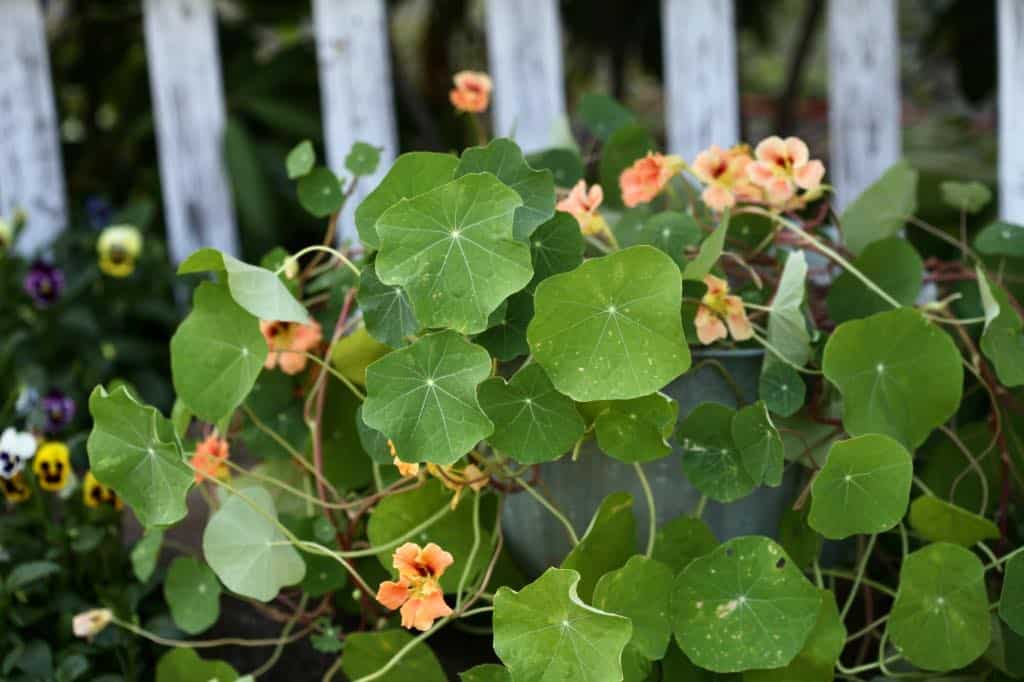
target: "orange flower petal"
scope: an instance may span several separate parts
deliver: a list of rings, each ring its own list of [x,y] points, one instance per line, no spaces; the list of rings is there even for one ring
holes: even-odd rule
[[[709,185],[702,193],[702,199],[709,208],[715,211],[722,211],[735,205],[736,199],[734,194],[720,185]]]
[[[809,157],[809,152],[806,143],[800,138],[791,136],[785,139],[786,156],[788,161],[794,168],[805,165],[808,161]]]
[[[451,608],[444,602],[443,593],[437,590],[424,599],[410,599],[401,607],[402,623],[403,627],[425,631],[431,627],[436,619],[448,616],[452,613]]]
[[[390,610],[394,610],[398,608],[407,601],[409,594],[409,589],[407,585],[402,582],[384,581],[380,583],[376,597],[377,601]]]
[[[411,578],[416,578],[420,577],[419,575],[417,558],[420,552],[420,548],[417,544],[409,542],[402,545],[396,549],[393,555],[393,567],[398,570],[401,576]]]
[[[816,159],[810,161],[803,165],[794,169],[794,182],[801,188],[805,190],[816,190],[820,185],[825,173],[825,168],[821,161]]]
[[[441,549],[436,543],[429,543],[420,553],[418,559],[419,563],[428,569],[434,578],[440,578],[448,567],[453,563],[454,559],[450,553]]]
[[[698,310],[694,322],[700,342],[705,345],[709,345],[720,339],[727,338],[728,333],[725,324],[709,309],[702,305]]]

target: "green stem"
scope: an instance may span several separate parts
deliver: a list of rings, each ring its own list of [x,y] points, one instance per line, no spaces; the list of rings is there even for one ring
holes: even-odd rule
[[[287,259],[274,273],[278,275],[284,271],[290,263],[298,261],[302,256],[315,251],[325,252],[333,256],[339,260],[358,276],[361,274],[360,269],[356,266],[343,254],[337,250],[328,246],[322,245],[312,245],[302,249],[298,252]]]
[[[707,495],[702,495],[698,501],[692,513],[692,517],[699,520],[702,516],[706,507],[708,500]]]
[[[448,623],[452,617],[448,616],[438,621],[433,627],[417,636],[396,652],[396,654],[382,667],[373,673],[356,679],[354,682],[370,682],[379,679],[385,675],[392,669],[416,646],[428,638]]]
[[[655,502],[654,497],[647,478],[639,462],[635,462],[634,467],[644,493],[648,510],[649,527],[648,538],[645,556],[649,558],[652,556],[655,544],[657,527],[657,519]]]
[[[494,606],[483,606],[475,609],[469,610],[461,614],[461,618],[467,618],[472,616],[494,611]]]
[[[481,496],[478,491],[474,491],[473,508],[473,543],[465,565],[462,571],[456,592],[456,601],[455,612],[459,612],[462,604],[463,592],[474,562],[480,543],[480,500]]]
[[[1019,554],[1024,551],[1024,546],[1022,546],[988,564],[984,567],[986,572],[991,569],[1000,566]]]
[[[192,648],[197,649],[229,646],[252,647],[264,647],[277,646],[283,642],[286,645],[302,639],[312,631],[312,626],[294,634],[276,638],[266,639],[222,638],[207,640],[178,640],[161,637],[130,622],[113,617],[111,623],[133,634],[163,646],[179,648]]]
[[[514,480],[556,518],[562,523],[571,541],[574,546],[579,544],[579,539],[570,521],[550,502],[542,495],[535,490],[520,477],[515,477]]]
[[[782,362],[799,372],[812,375],[823,375],[822,371],[806,368],[795,363],[788,358],[765,338],[756,332],[752,332],[753,338],[762,345]]]
[[[869,560],[878,535],[872,534],[869,539],[858,566],[856,575],[844,605],[840,612],[840,621],[844,621],[855,599],[865,572],[867,564]]]
[[[271,670],[280,658],[285,646],[285,640],[287,639],[305,610],[309,597],[308,593],[303,593],[297,609],[291,619],[289,619],[282,629],[279,641],[270,657],[266,662],[249,674],[254,678],[257,678]]]
[[[366,397],[364,393],[357,388],[354,383],[315,354],[304,352],[303,355],[317,363],[345,385],[354,395],[362,401],[365,401]],[[278,352],[293,352],[291,351],[275,351]]]
[[[893,588],[867,578],[861,577],[860,582],[876,590],[884,593],[890,596],[895,597],[897,593]],[[851,572],[834,569],[821,568],[821,574],[851,581],[855,580],[855,575]]]

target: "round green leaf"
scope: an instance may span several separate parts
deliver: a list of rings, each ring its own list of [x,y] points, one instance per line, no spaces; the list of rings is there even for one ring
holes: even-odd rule
[[[674,430],[680,407],[675,400],[661,393],[633,399],[607,402],[605,410],[598,415],[594,423],[597,441],[601,450],[612,457],[628,463],[649,461],[661,458],[671,453],[671,445],[668,440]]]
[[[917,207],[917,192],[918,172],[904,160],[900,160],[892,166],[843,211],[840,223],[846,246],[855,254],[861,253],[870,243],[896,235],[906,222],[907,217],[913,215]]]
[[[756,668],[777,668],[789,664],[802,649],[817,621],[822,595],[804,576],[779,545],[765,537],[749,536],[730,540],[707,555],[691,562],[676,578],[672,598],[675,637],[686,655],[698,666],[717,672],[735,672]]]
[[[744,682],[832,682],[835,678],[835,665],[846,643],[847,632],[840,618],[834,594],[828,591],[821,590],[822,599],[815,625],[802,650],[789,664],[781,668],[762,670],[752,670],[744,673]]]
[[[717,403],[701,403],[680,424],[676,437],[682,448],[682,467],[688,479],[702,493],[717,501],[730,502],[744,497],[752,492],[757,484],[745,468],[740,450],[732,439],[732,423],[735,412],[727,406]]]
[[[400,155],[391,168],[379,184],[363,201],[355,210],[355,221],[360,240],[371,249],[378,249],[380,244],[376,224],[380,216],[391,207],[403,200],[421,195],[452,180],[455,169],[459,161],[454,155],[428,152],[413,152]]]
[[[823,542],[822,536],[812,529],[808,523],[809,510],[806,505],[799,510],[795,510],[788,506],[784,511],[780,520],[778,538],[780,543],[789,555],[800,568],[807,570],[811,568],[813,562],[818,559],[821,553]]]
[[[622,219],[615,227],[615,234],[620,244],[625,247],[643,244],[654,246],[667,254],[681,267],[685,267],[688,261],[684,252],[689,248],[698,246],[705,235],[692,215],[669,210],[649,217],[646,210],[637,215],[639,219],[629,221]]]
[[[367,535],[372,546],[388,544],[409,534],[451,503],[453,493],[442,486],[439,481],[433,480],[415,489],[386,497],[375,508],[367,527]],[[466,567],[473,544],[473,502],[470,494],[461,499],[457,507],[417,534],[409,537],[409,541],[424,546],[432,541],[453,555],[454,563],[441,578],[441,588],[450,593],[457,589],[459,579]],[[471,573],[471,577],[485,566],[489,552],[478,550]],[[388,571],[392,570],[393,548],[376,555],[382,566]],[[481,527],[481,548],[489,546],[490,532]],[[481,526],[487,526],[487,518],[481,510]]]
[[[579,587],[580,597],[590,602],[594,588],[599,578],[606,573],[622,566],[636,550],[637,541],[632,496],[623,491],[605,496],[593,517],[584,535],[562,562],[562,568],[574,570],[580,574]]]
[[[815,479],[811,487],[812,503],[808,521],[810,526],[828,539],[842,539],[855,534],[871,534],[880,533],[895,527],[906,513],[913,476],[913,466],[910,453],[898,442],[885,435],[869,434],[836,443],[830,448],[827,460]]]
[[[478,394],[480,404],[487,416],[496,426],[488,440],[494,447],[522,463],[533,464],[557,459],[569,449],[583,436],[585,425],[572,400],[557,392],[541,367],[534,363],[521,369],[507,382],[499,377],[492,377],[479,385]]]
[[[1024,555],[1018,554],[1004,565],[1005,574],[1000,598],[999,615],[1012,630],[1019,635],[1024,636]]]
[[[530,291],[524,290],[514,294],[508,299],[505,307],[503,319],[497,321],[485,331],[472,339],[488,350],[494,358],[500,361],[508,361],[529,353],[529,347],[526,340],[526,328],[533,315],[533,297]]]
[[[315,217],[324,218],[339,210],[344,202],[344,197],[339,179],[328,168],[319,167],[314,169],[299,179],[297,186],[297,195],[300,205]]]
[[[363,407],[363,419],[367,425],[383,433],[392,440],[403,461],[412,462],[428,461],[444,465],[455,462],[495,429],[477,402],[477,386],[491,373],[490,357],[484,349],[468,342],[455,332],[447,331],[425,336],[412,345],[388,354],[367,368],[367,397]]]
[[[287,174],[288,178],[294,180],[302,177],[309,173],[314,167],[316,159],[315,151],[310,140],[304,140],[297,145],[287,154],[285,162]]]
[[[356,176],[366,176],[371,175],[376,171],[380,161],[382,148],[374,146],[364,142],[356,141],[352,146],[344,161],[346,169]]]
[[[102,386],[97,386],[90,395],[89,406],[93,427],[87,442],[90,467],[98,481],[113,488],[129,506],[144,526],[165,526],[177,522],[187,514],[186,495],[193,482],[193,473],[185,464],[181,447],[173,431],[173,426],[154,408],[137,402],[125,388],[121,387],[109,394]]]
[[[965,182],[943,181],[939,186],[944,202],[959,211],[964,211],[968,213],[977,213],[989,203],[992,197],[992,192],[986,185],[976,181]]]
[[[193,648],[176,648],[170,650],[161,657],[156,666],[156,682],[194,682],[199,679],[208,682],[235,682],[239,677],[237,672],[227,663],[223,661],[202,659]]]
[[[231,495],[209,520],[203,535],[203,553],[210,566],[228,589],[236,593],[266,602],[275,597],[282,587],[298,583],[304,578],[305,564],[295,548],[287,542],[284,535],[270,519],[277,519],[273,500],[267,491],[257,486],[240,490],[239,495]]]
[[[395,348],[403,346],[406,338],[415,334],[419,329],[419,324],[415,317],[408,297],[401,287],[386,285],[378,279],[374,264],[368,264],[361,270],[357,300],[367,331],[379,341]]]
[[[535,314],[526,332],[533,356],[547,371],[557,389],[580,402],[637,398],[659,390],[689,367],[690,353],[683,336],[681,316],[681,281],[678,268],[668,256],[650,246],[638,246],[590,260],[570,272],[554,275],[538,285],[535,297]]]
[[[521,150],[515,142],[507,138],[496,138],[484,147],[472,147],[464,151],[454,174],[456,178],[471,173],[489,172],[518,194],[523,204],[515,210],[513,232],[516,239],[525,240],[542,224],[551,218],[555,211],[555,188],[552,173],[547,170],[534,170],[524,158]]]
[[[580,100],[578,108],[578,115],[588,129],[599,139],[606,140],[616,131],[635,122],[635,117],[633,113],[613,98],[607,95],[599,93],[585,93]]]
[[[657,660],[665,656],[672,632],[669,609],[669,603],[674,577],[672,570],[661,562],[641,556],[632,556],[622,568],[607,573],[599,579],[594,591],[593,604],[598,609],[627,617],[631,620],[633,627],[631,643],[646,659]]]
[[[777,486],[781,484],[784,461],[784,448],[782,440],[771,420],[764,402],[759,401],[737,411],[732,418],[730,429],[733,441],[740,453],[740,459],[747,472],[756,484],[764,483],[770,486]]]
[[[929,323],[917,311],[905,308],[877,314],[865,319],[846,322],[836,329],[824,348],[823,373],[839,389],[843,399],[843,424],[850,434],[880,433],[894,437],[910,449],[919,446],[935,428],[951,417],[959,406],[962,391],[963,369],[959,352],[948,334]]]
[[[162,546],[164,534],[163,529],[148,529],[142,537],[131,550],[130,556],[133,572],[137,580],[143,583],[147,582],[154,572]]]
[[[523,203],[516,193],[489,173],[477,173],[464,176],[390,208],[376,221],[380,242],[380,252],[376,262],[377,274],[385,284],[402,286],[408,294],[417,319],[426,327],[447,327],[465,333],[477,333],[487,328],[488,317],[511,294],[526,286],[533,274],[528,245],[513,239],[513,214]]]
[[[974,246],[980,252],[987,255],[1001,255],[1013,257],[1024,257],[1024,226],[1014,224],[1002,221],[997,221],[988,225],[981,230],[975,239]]]
[[[512,682],[512,678],[507,669],[502,666],[494,664],[483,664],[466,671],[459,673],[460,682]]]
[[[1000,538],[1000,532],[998,526],[990,520],[934,496],[925,495],[916,499],[910,507],[909,521],[912,528],[924,538],[933,542],[945,541],[965,547],[970,547],[983,540]]]
[[[806,385],[798,372],[790,366],[771,357],[766,357],[762,372],[759,380],[758,395],[770,411],[782,417],[790,417],[797,413],[804,404],[806,392]]]
[[[196,289],[192,313],[179,326],[170,343],[172,375],[175,390],[181,400],[192,412],[205,421],[216,423],[231,413],[245,398],[252,388],[268,354],[268,348],[255,317],[235,303],[225,286],[204,282]]]
[[[164,582],[164,597],[169,606],[172,618],[179,628],[190,635],[196,635],[206,630],[216,622],[219,616],[221,587],[214,572],[206,565],[192,557],[179,556],[172,561]]]
[[[533,168],[551,170],[556,186],[562,188],[570,188],[584,176],[583,162],[579,152],[576,148],[561,147],[563,148],[552,148],[531,154],[526,158]]]
[[[554,217],[539,227],[531,236],[529,241],[534,274],[530,284],[531,290],[539,283],[552,275],[572,270],[582,264],[585,247],[585,243],[577,221],[570,214],[560,211],[555,213]]]
[[[947,671],[966,666],[984,653],[991,639],[991,626],[987,596],[984,581],[984,569],[979,559],[968,550],[948,543],[935,543],[908,555],[902,565],[898,592],[892,607],[888,630],[890,640],[912,664],[926,670]]]
[[[383,630],[371,632],[356,632],[346,635],[341,662],[341,669],[350,680],[357,680],[376,673],[382,668],[405,646],[413,640],[413,635],[401,630]],[[378,682],[447,682],[447,677],[437,659],[429,647],[424,642],[416,645],[392,668],[382,676],[375,678]]]
[[[495,652],[509,670],[513,679],[532,680],[585,680],[589,682],[620,682],[623,676],[621,661],[622,652],[631,637],[632,627],[628,618],[604,612],[586,605],[576,593],[580,575],[572,570],[549,568],[541,577],[518,592],[502,586],[495,595],[493,624],[494,632],[493,644]]]
[[[704,520],[687,516],[682,516],[671,520],[658,529],[652,557],[669,566],[675,574],[684,568],[694,559],[710,552],[718,546],[718,540]]]
[[[924,270],[923,262],[915,249],[905,239],[894,237],[870,244],[852,264],[895,300],[906,306],[914,305],[921,288]],[[888,310],[892,307],[876,293],[868,288],[856,277],[846,270],[832,284],[826,300],[829,315],[837,324]]]

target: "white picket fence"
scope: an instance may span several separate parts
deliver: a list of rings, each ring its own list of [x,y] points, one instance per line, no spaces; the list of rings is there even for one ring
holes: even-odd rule
[[[237,253],[239,238],[222,153],[225,113],[213,0],[142,0],[168,239],[176,262],[202,244]],[[849,201],[901,155],[899,59],[897,0],[831,0],[828,25],[830,101],[831,177],[840,205]],[[20,248],[27,253],[43,246],[64,229],[68,215],[41,0],[0,0],[0,216],[9,216],[18,207],[26,209],[30,219]],[[385,0],[312,0],[328,163],[339,173],[350,144],[360,139],[383,148],[381,173],[360,189],[365,195],[398,152],[397,127],[392,93]],[[690,158],[710,144],[730,145],[739,138],[739,105],[734,4],[732,0],[662,0],[668,151]],[[493,120],[498,134],[512,134],[528,152],[550,147],[564,130],[566,113],[562,61],[563,45],[557,0],[486,0],[486,20],[489,69],[495,83]],[[998,0],[1001,212],[1006,219],[1024,223],[1024,0]],[[351,214],[359,194],[343,215],[341,239],[354,237]]]

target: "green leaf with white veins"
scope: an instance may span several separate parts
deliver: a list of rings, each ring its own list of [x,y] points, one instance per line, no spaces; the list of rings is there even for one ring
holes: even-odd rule
[[[598,444],[602,451],[615,458],[628,463],[651,461],[668,455],[671,451],[671,445],[668,440],[674,430],[679,410],[678,402],[661,393],[656,393],[649,396],[623,401],[608,401],[606,409],[597,416],[594,426]]]
[[[888,631],[890,640],[911,664],[930,671],[948,671],[966,666],[984,653],[991,640],[991,624],[982,563],[970,550],[947,543],[936,543],[912,553],[905,558],[900,573],[899,589],[891,610]]]
[[[307,311],[295,298],[277,275],[268,269],[251,265],[211,248],[204,248],[194,253],[179,266],[178,274],[188,274],[206,271],[225,271],[228,289],[234,301],[251,314],[263,320],[273,320],[306,323],[309,318]]]
[[[542,224],[553,216],[555,211],[555,191],[552,173],[548,170],[534,170],[524,158],[521,149],[509,138],[496,138],[484,147],[473,147],[465,150],[455,172],[455,178],[471,173],[489,172],[493,174],[503,183],[514,190],[524,202],[515,212],[513,233],[516,239],[525,240]]]
[[[481,409],[477,399],[477,386],[489,376],[491,369],[490,357],[484,349],[468,342],[454,332],[446,331],[424,336],[412,345],[389,354],[367,367],[367,396],[362,413],[365,423],[390,438],[405,462],[429,461],[443,466],[455,462],[494,430],[494,425]]]
[[[368,264],[361,270],[357,300],[368,332],[377,340],[395,348],[404,345],[405,339],[418,331],[419,327],[407,295],[400,287],[386,285],[378,279],[374,264]]]
[[[601,503],[581,540],[563,560],[562,568],[578,570],[581,575],[579,587],[580,596],[589,602],[598,579],[606,573],[622,566],[636,550],[636,532],[632,496],[624,492],[609,494]]]
[[[203,553],[210,566],[225,585],[233,592],[265,602],[275,597],[282,587],[299,583],[305,575],[305,564],[295,548],[287,542],[285,536],[272,520],[278,517],[271,495],[261,487],[250,487],[229,496],[222,506],[211,516],[203,535]]]
[[[740,453],[740,457],[744,467],[753,480],[759,484],[763,482],[770,486],[777,486],[781,484],[784,461],[784,447],[781,437],[771,420],[764,402],[759,401],[737,411],[731,421],[730,428],[733,441]]]
[[[556,391],[542,368],[535,363],[521,369],[507,382],[500,377],[491,377],[480,385],[478,392],[481,407],[495,425],[495,432],[487,439],[495,448],[522,463],[531,464],[554,460],[567,452],[584,433],[585,425],[572,400]]]
[[[380,245],[379,237],[376,228],[377,219],[387,210],[404,199],[412,198],[449,182],[459,161],[454,155],[429,152],[413,152],[400,155],[391,168],[375,189],[367,196],[355,211],[355,222],[360,239],[369,249],[378,249]]]
[[[790,254],[786,260],[778,287],[771,306],[771,311],[768,322],[768,341],[789,362],[799,367],[804,367],[811,355],[810,337],[804,315],[801,309],[805,292],[805,284],[808,270],[803,251],[795,251]]]
[[[172,375],[175,390],[182,401],[196,416],[214,424],[231,413],[246,397],[257,379],[268,353],[268,347],[259,327],[258,320],[233,301],[226,286],[204,281],[195,292],[193,310],[179,326],[170,343]]]
[[[138,403],[123,386],[109,394],[102,386],[97,386],[89,398],[89,409],[94,423],[87,442],[90,467],[98,481],[113,488],[132,509],[144,527],[170,525],[187,515],[186,495],[193,482],[193,474],[184,461],[181,447],[174,434],[172,425],[155,408]]]
[[[733,409],[719,403],[701,403],[686,417],[677,430],[676,438],[682,448],[682,468],[690,482],[705,495],[719,502],[731,502],[750,494],[757,484],[744,465],[741,452],[732,438],[732,423],[735,413]]]
[[[513,215],[522,202],[516,193],[488,172],[464,176],[390,208],[376,222],[381,247],[376,263],[378,277],[386,284],[402,286],[409,295],[417,319],[426,327],[446,327],[465,333],[477,333],[486,330],[489,316],[508,296],[525,287],[533,276],[529,247],[513,238]]]
[[[585,249],[585,243],[577,222],[570,214],[558,211],[553,218],[539,227],[530,238],[531,255],[534,274],[530,284],[530,290],[534,289],[538,283],[552,275],[569,271],[579,266],[582,262]]]
[[[811,490],[812,500],[808,522],[811,527],[829,539],[843,539],[855,534],[872,534],[884,532],[896,526],[907,512],[913,475],[913,466],[910,453],[896,440],[880,434],[868,434],[833,444],[825,464],[814,480]]]
[[[917,310],[903,308],[847,322],[836,328],[825,347],[823,359],[823,370],[826,378],[838,388],[842,396],[844,428],[852,435],[879,433],[894,437],[910,449],[919,446],[932,431],[952,416],[959,406],[962,392],[963,372],[960,353],[948,333],[929,323]]]
[[[535,313],[527,331],[527,338],[535,358],[547,372],[556,388],[579,402],[637,398],[659,390],[690,367],[690,354],[683,335],[681,313],[682,285],[678,267],[668,256],[652,247],[641,245],[587,261],[574,270],[549,277],[538,286],[534,299]]]
[[[620,682],[622,678],[621,655],[632,634],[630,619],[591,608],[581,601],[576,591],[579,575],[577,571],[549,568],[541,577],[517,592],[505,587],[499,588],[494,601],[494,650],[509,670],[514,680],[528,680],[538,682]]]
[[[670,568],[659,561],[638,555],[631,557],[623,567],[605,574],[598,582],[594,592],[593,606],[605,611],[629,617],[633,625],[632,645],[647,659],[658,660],[665,656],[672,632],[669,604],[674,575]]]
[[[718,673],[737,672],[754,668],[776,668],[789,664],[802,649],[817,620],[822,596],[776,543],[766,537],[748,536],[729,540],[710,553],[694,560],[676,577],[671,603],[676,640],[690,659],[698,666]]]

